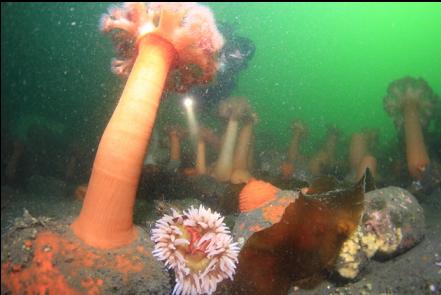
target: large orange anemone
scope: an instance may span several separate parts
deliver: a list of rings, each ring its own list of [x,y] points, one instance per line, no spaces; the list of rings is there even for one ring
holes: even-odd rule
[[[114,39],[116,43],[118,59],[113,62],[114,71],[121,74],[128,74],[128,79],[118,104],[101,138],[83,206],[79,216],[72,224],[72,228],[76,235],[89,245],[100,248],[112,248],[129,244],[137,235],[133,222],[133,208],[143,162],[162,94],[167,82],[167,88],[183,92],[195,83],[206,83],[211,80],[217,69],[216,54],[223,45],[223,39],[216,27],[212,13],[206,8],[194,3],[127,3],[120,7],[112,7],[102,19],[101,27],[104,32],[114,31]]]
[[[433,91],[426,81],[420,78],[416,79],[412,77],[404,77],[393,82],[388,86],[387,94],[384,98],[384,108],[394,120],[396,127],[400,129],[404,127],[407,163],[410,176],[415,179],[421,179],[423,173],[429,164],[430,160],[425,144],[424,139],[423,130],[427,125],[433,114],[434,107],[438,100],[438,96]]]
[[[37,233],[34,243],[25,242],[25,247],[35,247],[35,256],[28,268],[14,266],[7,262],[2,265],[2,291],[18,294],[76,294],[98,294],[104,292],[106,268],[115,269],[123,276],[117,277],[111,274],[113,291],[130,293],[163,292],[165,286],[159,286],[160,290],[144,290],[143,284],[135,284],[130,280],[143,281],[154,280],[161,272],[149,265],[150,253],[139,243],[146,244],[145,232],[136,229],[133,223],[133,208],[142,167],[161,97],[168,80],[167,89],[183,91],[194,83],[208,83],[216,72],[216,55],[223,44],[223,40],[215,25],[214,18],[208,9],[193,3],[127,3],[120,7],[112,6],[101,22],[101,29],[105,32],[115,31],[113,36],[117,46],[118,60],[113,61],[113,70],[120,74],[128,74],[128,79],[116,108],[101,138],[80,216],[70,225],[76,237],[70,236],[70,230],[64,229],[61,235],[52,231]],[[82,279],[80,291],[71,282],[77,278]],[[124,256],[118,256],[119,252],[124,252]],[[11,243],[11,247],[19,245]]]

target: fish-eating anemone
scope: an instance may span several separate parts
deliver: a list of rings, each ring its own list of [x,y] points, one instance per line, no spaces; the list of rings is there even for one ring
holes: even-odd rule
[[[155,227],[152,231],[152,239],[156,246],[152,253],[158,260],[163,261],[168,268],[174,270],[176,283],[172,294],[212,294],[216,289],[218,283],[227,278],[233,279],[237,262],[238,250],[237,243],[234,243],[229,230],[223,221],[224,217],[218,213],[205,208],[201,204],[200,208],[191,208],[180,213],[173,209],[172,215],[166,215],[156,222]]]

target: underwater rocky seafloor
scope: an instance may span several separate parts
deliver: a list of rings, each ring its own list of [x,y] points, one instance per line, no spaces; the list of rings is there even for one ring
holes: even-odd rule
[[[89,141],[90,149],[77,142],[68,142],[63,127],[53,125],[50,119],[21,114],[13,124],[4,141],[2,125],[2,293],[7,294],[206,294],[251,294],[328,293],[419,294],[439,292],[439,223],[441,168],[439,164],[439,97],[424,78],[405,76],[390,83],[381,105],[395,123],[399,145],[405,147],[406,162],[397,145],[387,152],[377,150],[378,131],[366,129],[353,133],[349,142],[336,122],[315,125],[327,129],[323,144],[313,154],[303,155],[299,144],[308,136],[308,126],[299,118],[293,118],[291,142],[287,153],[264,157],[253,145],[253,129],[260,118],[252,97],[230,96],[236,82],[233,76],[246,67],[256,48],[252,40],[235,38],[237,42],[225,41],[210,10],[195,3],[131,3],[111,7],[100,19],[100,31],[109,35],[116,50],[116,59],[112,59],[112,71],[128,81],[98,145]],[[227,121],[223,139],[205,126],[199,129],[191,97],[182,96],[189,125],[188,131],[178,123],[155,128],[156,116],[163,97],[173,92],[191,93],[195,85],[227,87],[229,91],[211,99],[219,103],[218,115]],[[217,157],[216,161],[206,153],[206,144]],[[153,139],[161,131],[168,142]],[[193,151],[181,147],[181,141],[193,146]],[[223,79],[215,79],[217,71],[224,72]],[[258,134],[259,140],[271,141]],[[339,149],[340,140],[347,147]],[[90,159],[96,153],[93,167]],[[82,178],[76,173],[82,167]],[[375,177],[380,187],[375,188]]]
[[[419,200],[424,211],[425,223],[425,235],[422,241],[414,247],[395,257],[384,261],[373,259],[366,265],[356,280],[344,280],[330,276],[312,289],[305,289],[292,286],[287,294],[439,294],[441,285],[441,216],[439,212],[441,208],[441,190],[439,189]],[[60,231],[66,231],[66,227],[78,213],[81,208],[82,202],[74,197],[74,187],[54,178],[35,176],[30,178],[25,189],[17,190],[6,186],[2,186],[2,209],[1,214],[2,236],[2,249],[5,242],[9,244],[22,243],[26,245],[25,241],[32,238],[36,235],[33,231],[44,231],[45,227],[56,228]],[[106,283],[114,288],[103,293],[111,292],[117,294],[140,293],[167,294],[172,290],[173,282],[164,272],[163,268],[158,264],[154,263],[148,267],[156,272],[140,278],[138,273],[130,279],[130,291],[118,287],[119,276],[112,276],[111,271],[101,273],[106,277]],[[153,223],[158,216],[157,202],[139,196],[135,208],[135,223],[145,230],[144,243],[150,243],[149,235]],[[193,199],[180,199],[174,201],[176,208],[197,205],[200,201]],[[28,258],[22,253],[9,253],[10,257],[21,257],[23,264],[32,260],[32,254]],[[228,215],[226,223],[231,229],[237,220],[238,215]],[[221,284],[215,294],[229,294]],[[66,260],[69,265],[75,259],[67,256]],[[4,290],[2,284],[2,294],[9,294]],[[180,195],[187,191],[183,187]],[[27,250],[23,247],[18,252]]]

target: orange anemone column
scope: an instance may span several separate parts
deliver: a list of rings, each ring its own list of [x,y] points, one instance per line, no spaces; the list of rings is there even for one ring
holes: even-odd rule
[[[406,153],[408,165],[408,169],[411,176],[415,179],[420,179],[424,171],[429,164],[430,160],[425,146],[424,139],[417,108],[416,103],[408,102],[404,107],[404,117],[406,149]]]
[[[126,245],[133,241],[137,235],[133,222],[132,214],[143,161],[167,76],[176,54],[175,50],[172,44],[160,37],[150,33],[138,41],[138,55],[118,104],[101,138],[83,206],[79,216],[71,226],[76,235],[89,245],[99,248],[113,248]]]
[[[207,171],[206,166],[206,145],[204,139],[200,136],[199,136],[197,145],[196,164],[196,170],[199,175],[206,174]]]

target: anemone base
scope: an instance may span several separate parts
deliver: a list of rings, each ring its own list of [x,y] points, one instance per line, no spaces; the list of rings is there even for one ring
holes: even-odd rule
[[[69,222],[53,221],[47,218],[34,218],[26,210],[24,218],[18,218],[15,223],[2,239],[2,250],[1,254],[2,266],[1,285],[2,293],[17,294],[106,294],[114,293],[137,294],[168,294],[170,288],[169,279],[162,267],[151,254],[152,244],[145,230],[139,229],[140,237],[128,246],[111,250],[99,250],[86,245],[73,234],[69,227]]]

